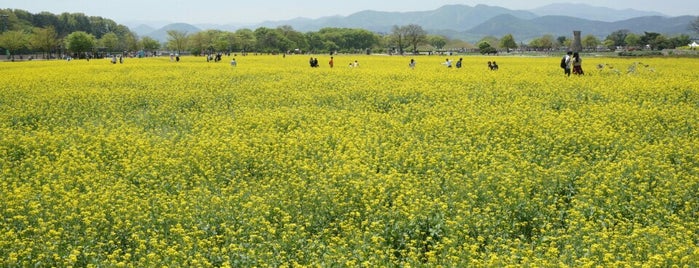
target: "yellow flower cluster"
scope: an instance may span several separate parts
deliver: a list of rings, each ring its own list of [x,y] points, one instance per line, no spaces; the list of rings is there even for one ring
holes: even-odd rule
[[[127,59],[124,64],[111,65],[107,60],[0,63],[0,266],[108,266],[127,267],[198,266],[249,267],[343,266],[464,267],[476,266],[663,267],[699,267],[699,72],[699,60],[585,58],[585,76],[564,77],[557,58],[497,57],[499,71],[487,70],[487,57],[465,56],[462,69],[444,67],[445,56],[416,56],[416,68],[407,67],[411,57],[335,55],[335,69],[323,64],[329,57],[320,55],[321,67],[309,68],[307,56],[237,56],[237,67],[189,56],[176,63],[166,58]],[[358,60],[360,67],[348,68],[346,64]]]

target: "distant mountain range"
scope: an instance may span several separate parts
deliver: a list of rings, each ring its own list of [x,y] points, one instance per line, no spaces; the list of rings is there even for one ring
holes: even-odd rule
[[[261,27],[275,28],[284,25],[290,25],[296,30],[304,32],[317,30],[327,27],[361,28],[380,33],[389,33],[394,25],[418,24],[431,34],[439,34],[473,43],[488,35],[499,37],[506,34],[512,34],[517,41],[526,41],[548,34],[556,36],[571,36],[573,30],[581,30],[583,35],[592,34],[602,39],[615,30],[626,29],[636,33],[657,32],[668,35],[685,34],[692,34],[688,26],[695,16],[669,17],[657,12],[642,11],[630,9],[620,10],[583,4],[553,4],[527,11],[523,10],[512,10],[502,7],[483,5],[470,6],[466,5],[448,5],[429,11],[402,12],[362,11],[346,16],[333,16],[314,19],[302,18],[279,21],[268,21],[251,25],[232,24],[222,25],[211,24],[201,25],[191,25],[184,23],[170,24],[158,29],[141,24],[130,28],[141,36],[148,36],[164,42],[167,38],[166,31],[171,29],[193,33],[206,29],[214,29],[232,31],[242,28],[255,29]]]

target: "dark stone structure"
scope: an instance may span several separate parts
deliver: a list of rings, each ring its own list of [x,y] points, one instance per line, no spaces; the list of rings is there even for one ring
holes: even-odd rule
[[[583,49],[581,41],[581,31],[573,31],[574,35],[574,38],[572,44],[572,51],[579,52]]]

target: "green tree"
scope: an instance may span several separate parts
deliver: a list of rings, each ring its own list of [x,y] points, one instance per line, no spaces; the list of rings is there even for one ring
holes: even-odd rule
[[[186,31],[168,30],[167,33],[168,37],[167,42],[167,47],[172,50],[175,50],[178,54],[182,52],[186,47],[186,46],[188,39],[188,35]]]
[[[236,42],[236,35],[232,32],[221,32],[217,34],[217,35],[214,39],[214,44],[213,45],[215,50],[220,51],[231,52],[233,49]]]
[[[405,26],[406,40],[408,46],[412,46],[412,51],[417,54],[417,47],[422,44],[426,43],[427,32],[420,26],[416,24],[410,24]]]
[[[512,34],[507,34],[500,39],[500,47],[504,48],[508,51],[506,52],[509,53],[511,49],[515,49],[517,48],[517,44]]]
[[[531,47],[540,50],[548,50],[554,48],[557,44],[558,40],[554,39],[553,35],[548,34],[538,38],[537,38],[531,41],[529,45]],[[565,39],[564,42],[566,41]]]
[[[630,32],[629,30],[623,29],[622,30],[618,30],[611,33],[607,36],[605,40],[610,40],[613,47],[620,46],[626,46],[625,38]]]
[[[12,30],[14,31],[7,31],[1,34],[0,35],[0,47],[5,48],[10,53],[8,53],[13,61],[15,60],[14,53],[16,51],[26,47],[28,44],[28,35],[22,31]]]
[[[96,44],[96,40],[94,36],[86,32],[82,31],[76,31],[67,36],[64,40],[66,48],[71,51],[75,53],[80,57],[83,57],[86,52],[92,51]]]
[[[53,26],[49,26],[45,28],[34,28],[31,35],[29,39],[29,47],[34,50],[38,50],[50,55],[51,50],[57,47],[59,43],[55,29]],[[48,59],[50,57],[44,57]]]
[[[100,45],[105,48],[108,53],[116,52],[119,45],[119,40],[118,36],[114,33],[110,32],[103,35],[99,42]]]
[[[240,48],[243,52],[247,52],[256,50],[256,46],[257,42],[255,35],[253,31],[249,29],[240,29],[235,32],[236,37],[236,42],[239,42],[236,46]]]
[[[588,34],[582,38],[581,42],[584,48],[588,49],[589,50],[593,50],[597,48],[597,46],[601,44],[600,40],[596,37],[594,35]]]
[[[558,45],[562,46],[566,46],[566,43],[567,41],[569,45],[570,43],[570,39],[565,36],[558,36],[556,39]]]
[[[289,51],[295,49],[306,50],[309,46],[304,34],[295,30],[291,26],[286,25],[282,26],[278,26],[277,31],[281,32],[279,33],[284,36],[289,43],[288,46],[290,46],[283,51]]]
[[[150,37],[146,36],[140,39],[140,46],[143,50],[148,51],[154,51],[160,48],[160,43],[156,40]]]
[[[489,35],[482,38],[476,43],[478,44],[482,44],[480,43],[486,42],[492,47],[497,50],[498,49],[499,49],[500,40],[497,37]]]
[[[309,46],[308,50],[312,52],[316,52],[323,49],[324,46],[323,41],[324,43],[322,36],[319,32],[308,32],[305,34],[305,38],[306,38],[309,45]]]
[[[257,47],[260,51],[267,52],[280,52],[289,50],[293,43],[289,40],[278,30],[265,27],[261,27],[254,30],[255,37],[257,41]]]
[[[668,39],[668,42],[670,46],[669,48],[675,48],[689,45],[691,42],[691,37],[685,34],[680,34],[680,35],[672,37]]]
[[[439,50],[441,50],[447,44],[447,40],[444,36],[438,35],[429,35],[427,38],[429,44],[433,47]]]
[[[485,41],[481,42],[480,42],[478,46],[479,48],[479,52],[482,54],[492,54],[497,53],[497,49],[491,46],[489,42]]]
[[[626,36],[624,41],[628,47],[638,47],[641,43],[640,36],[636,34],[632,33],[628,33]]]
[[[404,48],[408,46],[407,37],[407,28],[395,25],[394,25],[392,29],[392,32],[390,36],[390,42],[394,47],[395,45],[394,49],[397,49],[399,54],[404,54]]]
[[[128,31],[120,35],[118,33],[119,39],[119,48],[123,50],[134,51],[138,50],[139,46],[138,38],[136,34],[130,31]]]
[[[640,36],[640,40],[641,44],[645,46],[649,46],[651,50],[661,50],[668,47],[666,43],[667,39],[659,33],[655,32],[644,32],[644,35]]]
[[[210,30],[206,31],[201,31],[193,34],[188,37],[188,46],[189,50],[193,55],[197,55],[213,53],[214,51],[213,43],[214,37],[218,32],[214,30]]]
[[[340,49],[340,47],[334,42],[330,40],[327,40],[323,42],[323,47],[325,51],[336,51]]]

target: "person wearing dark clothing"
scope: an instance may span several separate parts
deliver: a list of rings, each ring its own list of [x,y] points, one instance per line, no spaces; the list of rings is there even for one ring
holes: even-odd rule
[[[584,73],[582,67],[582,60],[580,57],[578,52],[575,52],[573,55],[572,60],[572,64],[573,68],[572,69],[572,73],[576,75],[583,75]]]

